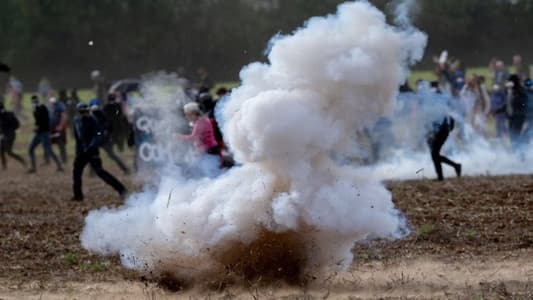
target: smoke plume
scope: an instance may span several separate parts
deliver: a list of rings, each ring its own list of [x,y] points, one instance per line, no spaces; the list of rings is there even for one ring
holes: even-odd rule
[[[374,124],[381,116],[392,114],[398,86],[407,79],[408,64],[421,59],[427,36],[412,29],[407,31],[387,25],[385,15],[367,2],[349,2],[339,6],[336,14],[312,18],[301,28],[286,36],[276,36],[271,42],[267,63],[252,63],[241,70],[241,86],[235,90],[218,111],[219,121],[238,166],[217,177],[201,176],[190,177],[183,170],[180,157],[169,158],[161,167],[161,176],[157,187],[134,195],[119,209],[100,209],[89,213],[81,238],[83,246],[88,250],[106,255],[119,254],[125,267],[156,274],[172,274],[180,278],[191,279],[230,273],[249,278],[265,275],[277,278],[294,278],[311,271],[324,271],[348,267],[353,259],[351,250],[355,242],[370,238],[399,238],[407,233],[405,221],[391,200],[391,195],[374,176],[348,162],[361,148],[356,139],[356,132]],[[181,143],[170,133],[164,133],[166,142]],[[168,112],[173,104],[167,103],[160,106]]]

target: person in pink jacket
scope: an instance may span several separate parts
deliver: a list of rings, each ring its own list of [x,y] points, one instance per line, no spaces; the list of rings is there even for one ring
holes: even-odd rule
[[[213,127],[210,119],[201,112],[199,105],[195,102],[192,102],[185,105],[183,109],[187,120],[192,123],[192,132],[187,135],[179,135],[179,138],[193,144],[199,156],[199,160],[195,163],[202,175],[213,176],[217,176],[220,172],[220,162],[221,148],[216,140]]]
[[[213,127],[211,121],[207,117],[203,115],[197,102],[191,102],[184,106],[185,117],[193,124],[193,128],[191,134],[187,135],[181,135],[181,139],[188,141],[193,143],[198,153],[202,154],[206,153],[214,155],[220,155],[220,148],[216,140]]]

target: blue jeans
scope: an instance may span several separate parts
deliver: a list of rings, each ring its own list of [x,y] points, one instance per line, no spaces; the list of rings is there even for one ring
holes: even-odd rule
[[[35,134],[29,146],[29,154],[31,162],[31,167],[34,171],[36,169],[35,148],[42,143],[44,150],[46,156],[52,158],[56,164],[58,169],[62,169],[61,164],[51,147],[50,132],[46,132],[42,133],[35,133]]]

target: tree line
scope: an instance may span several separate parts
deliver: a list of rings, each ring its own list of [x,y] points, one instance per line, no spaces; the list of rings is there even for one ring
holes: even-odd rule
[[[289,33],[310,17],[334,12],[341,0],[125,0],[1,0],[0,5],[0,61],[11,65],[14,74],[26,82],[35,83],[42,75],[63,86],[88,86],[90,70],[99,69],[109,78],[121,78],[161,69],[172,71],[183,70],[192,78],[200,67],[206,68],[215,80],[236,80],[241,67],[251,61],[264,60],[264,50],[269,39],[277,33]],[[428,54],[439,53],[443,48],[472,65],[484,65],[493,56],[509,57],[517,51],[528,59],[533,58],[533,40],[530,33],[533,27],[533,0],[453,0],[443,1],[419,0],[413,14],[415,24],[429,35]],[[390,15],[395,1],[376,0],[372,2]],[[430,66],[430,54],[420,67]]]

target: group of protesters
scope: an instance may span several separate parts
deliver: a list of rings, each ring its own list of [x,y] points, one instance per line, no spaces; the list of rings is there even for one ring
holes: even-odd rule
[[[458,137],[465,139],[466,128],[484,137],[509,138],[513,150],[517,150],[533,138],[533,86],[528,67],[517,54],[512,59],[512,73],[502,60],[495,58],[490,62],[491,79],[473,73],[468,77],[459,59],[450,59],[445,50],[440,56],[434,58],[436,80],[432,82],[418,80],[415,93],[407,84],[400,87],[399,102],[404,94],[415,94],[409,109],[416,111],[416,106],[423,102],[427,105],[434,106],[433,100],[445,98],[449,109],[444,115],[423,126],[426,131],[426,138],[439,180],[443,179],[441,162],[451,165],[459,177],[462,171],[461,164],[451,161],[440,153],[451,131],[457,127],[461,132]],[[129,146],[136,146],[134,121],[128,108],[128,94],[124,92],[109,92],[99,71],[93,71],[90,76],[95,85],[95,97],[87,105],[81,101],[75,88],[68,94],[66,90],[55,92],[47,79],[43,77],[38,87],[38,94],[33,95],[31,100],[35,125],[34,135],[28,147],[29,164],[28,173],[37,173],[35,150],[41,144],[44,150],[43,164],[55,163],[58,172],[62,172],[68,161],[66,146],[69,127],[77,143],[74,165],[75,199],[81,201],[81,172],[87,163],[91,165],[91,170],[111,185],[122,195],[126,189],[113,177],[103,170],[95,147],[103,150],[126,175],[132,171],[115,151],[116,147],[121,153],[127,140]],[[176,135],[178,139],[191,144],[200,156],[216,160],[219,169],[230,168],[234,163],[224,142],[223,136],[215,117],[215,107],[230,91],[225,88],[219,88],[213,97],[213,84],[206,71],[202,69],[199,83],[193,86],[184,78],[183,88],[189,100],[181,109],[190,126]],[[7,111],[0,100],[1,156],[3,169],[7,167],[6,154],[26,166],[26,159],[12,151],[20,118],[28,119],[22,108],[23,84],[12,76],[7,87],[12,101],[12,111]],[[368,131],[373,137],[372,149],[376,161],[380,159],[382,144],[394,145],[393,136],[390,132],[391,121],[384,117],[377,122],[375,127]],[[57,145],[59,156],[54,152],[53,145]],[[137,169],[135,157],[133,168]],[[418,108],[421,114],[428,113]],[[92,121],[82,121],[86,117]]]
[[[40,144],[43,148],[43,166],[53,161],[58,172],[63,172],[68,160],[66,148],[69,130],[76,141],[75,156],[73,164],[73,182],[74,196],[72,200],[80,201],[84,198],[81,189],[81,175],[86,165],[91,165],[90,172],[97,175],[114,188],[122,197],[127,192],[121,182],[103,169],[98,149],[102,149],[113,162],[127,175],[132,171],[115,150],[123,151],[125,142],[130,146],[135,147],[135,125],[128,106],[128,94],[123,92],[108,92],[109,87],[105,86],[99,71],[92,71],[91,78],[95,84],[95,98],[86,103],[80,100],[76,89],[72,90],[69,96],[65,89],[56,93],[52,88],[50,82],[46,79],[41,80],[37,93],[31,96],[34,127],[34,133],[28,147],[29,166],[26,173],[37,173],[37,167],[35,151]],[[189,102],[181,108],[185,117],[191,126],[177,134],[178,139],[190,144],[198,153],[200,157],[209,156],[217,161],[216,165],[221,169],[230,168],[234,163],[223,140],[222,133],[215,119],[215,107],[218,101],[230,92],[225,88],[219,88],[214,98],[210,92],[213,88],[205,72],[201,83],[194,88],[190,86],[184,86]],[[21,94],[12,99],[12,111],[7,111],[0,100],[0,127],[2,168],[7,169],[6,154],[27,167],[27,162],[23,157],[13,151],[16,137],[16,132],[20,125],[19,118],[28,119],[21,106],[17,110],[15,104],[22,103],[22,84],[12,76],[8,87],[11,95],[15,86]],[[57,145],[60,154],[57,155],[53,145]],[[137,156],[132,167],[137,168]],[[18,83],[13,85],[14,80]]]
[[[511,142],[513,149],[517,150],[523,145],[528,143],[533,136],[533,83],[530,77],[530,65],[524,64],[520,55],[515,55],[512,59],[512,69],[508,68],[503,60],[496,58],[492,59],[489,65],[491,76],[492,85],[488,84],[487,78],[476,74],[467,77],[466,73],[461,69],[459,60],[445,61],[437,61],[436,73],[439,79],[439,89],[443,92],[452,95],[462,119],[478,134],[485,137],[508,138]]]
[[[436,81],[417,80],[417,91],[413,91],[407,84],[400,88],[399,101],[412,100],[406,105],[409,112],[414,112],[416,126],[423,128],[426,142],[429,147],[437,175],[437,180],[443,180],[442,163],[449,165],[455,170],[457,176],[461,176],[462,170],[461,164],[453,161],[441,154],[442,149],[452,130],[456,130],[459,144],[466,145],[476,136],[505,145],[509,142],[509,148],[523,158],[525,146],[533,139],[533,83],[530,77],[530,65],[524,64],[520,55],[512,56],[512,68],[508,68],[503,60],[496,58],[492,59],[489,66],[491,78],[476,74],[467,75],[461,64],[461,60],[448,58],[448,54],[445,50],[439,57],[434,57]],[[388,144],[393,144],[390,140]]]

